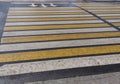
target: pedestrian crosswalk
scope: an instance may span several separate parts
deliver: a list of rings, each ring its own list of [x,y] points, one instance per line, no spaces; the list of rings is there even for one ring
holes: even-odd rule
[[[104,38],[115,37],[119,37],[120,35],[120,33],[118,32],[105,32],[103,33],[99,32],[97,33],[85,33],[81,34],[83,33],[79,34],[80,33],[76,34],[68,34],[54,35],[39,36],[27,36],[13,37],[6,37],[2,39],[2,44],[7,44],[12,43],[10,44],[15,43],[22,43],[37,42],[41,42],[52,41],[67,40],[83,39],[90,39],[94,38],[92,39],[97,38]]]
[[[98,18],[99,17],[100,17],[106,20],[117,27],[120,27],[120,10],[119,12],[120,7],[118,6],[110,6],[104,5],[103,7],[99,7],[99,4],[93,5],[92,6],[92,3],[83,4],[85,3],[80,4],[76,3],[78,4],[71,4],[71,7],[57,7],[57,3],[55,7],[27,7],[31,4],[29,4],[25,7],[14,5],[11,6],[9,10],[7,19],[6,20],[6,25],[5,25],[1,40],[0,51],[0,63],[7,63],[5,64],[12,63],[16,66],[16,62],[20,62],[17,64],[24,62],[24,64],[36,62],[44,62],[50,61],[54,62],[56,65],[55,67],[49,70],[56,70],[59,65],[58,61],[52,60],[54,59],[62,61],[62,60],[66,60],[65,64],[68,64],[68,62],[73,62],[72,58],[77,61],[78,65],[81,58],[81,60],[82,60],[81,56],[87,59],[89,55],[93,60],[94,58],[98,60],[97,56],[103,57],[100,63],[101,63],[104,57],[108,56],[109,57],[113,56],[111,57],[118,63],[115,58],[119,59],[120,47],[120,33],[117,29]],[[64,67],[59,68],[59,69],[74,68],[70,65],[65,65],[66,67],[62,66]],[[97,15],[98,17],[93,16],[93,15],[88,12],[84,11],[82,8],[91,12]],[[109,63],[107,60],[104,65],[109,64],[116,63],[114,62],[109,60]],[[82,64],[78,66],[77,66],[75,62],[74,67],[85,67]],[[27,73],[27,71],[23,72],[21,71],[20,73],[16,73],[16,74]],[[5,71],[4,73],[0,73],[0,75],[7,75]],[[37,72],[42,71],[39,67]],[[97,63],[96,65],[92,62],[95,66],[99,65]],[[9,73],[9,75],[12,74],[12,75],[15,73]],[[44,63],[41,65],[46,66]],[[86,63],[88,63],[88,60],[86,60]],[[42,70],[45,71],[47,70]]]
[[[97,4],[97,7],[93,6],[91,5],[93,4],[86,5],[88,4],[84,5],[86,4],[82,5],[84,4],[77,4],[77,5],[82,7],[83,8],[88,10],[94,13],[95,15],[96,13],[99,17],[99,14],[102,14],[100,13],[105,14],[108,16],[106,17],[111,17],[111,21],[110,19],[103,16],[101,16],[101,17],[114,25],[118,27],[120,27],[120,18],[119,20],[120,16],[120,10],[119,12],[120,6],[118,5],[111,5],[109,4],[101,6],[100,4]],[[114,14],[112,16],[112,18],[110,14]],[[114,20],[116,22],[111,22]],[[117,15],[118,15],[118,16],[117,17]]]

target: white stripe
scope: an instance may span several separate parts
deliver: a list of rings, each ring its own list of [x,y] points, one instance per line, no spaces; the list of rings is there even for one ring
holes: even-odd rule
[[[3,36],[15,36],[28,35],[38,35],[51,34],[57,34],[70,33],[76,33],[89,32],[98,32],[111,31],[115,31],[117,30],[111,27],[109,28],[92,28],[78,29],[65,29],[61,30],[63,29],[57,30],[43,30],[29,31],[17,31],[9,32],[5,32],[4,31]]]
[[[93,9],[100,9],[102,8],[107,9],[105,8],[110,9],[114,8],[115,9],[120,8],[119,6],[117,6],[113,7],[115,6],[111,7],[112,6],[108,7],[107,6],[105,7],[83,7],[87,9],[87,8],[90,9],[90,8]]]
[[[114,55],[107,55],[97,56],[85,57],[81,57],[73,58],[65,59],[49,60],[45,61],[31,62],[22,63],[10,64],[6,64],[0,67],[0,76],[16,75],[19,74],[31,73],[40,72],[48,71],[57,70],[65,69],[78,68],[86,67],[95,66],[105,65],[114,64],[120,63],[120,54],[116,54]]]
[[[76,23],[74,24],[81,23],[102,23],[102,21],[100,20],[87,20],[83,21],[58,21],[44,22],[19,22],[11,23],[13,22],[9,23],[6,23],[6,26],[14,26],[21,25],[19,26],[26,25],[45,25],[58,24],[72,24]]]
[[[108,7],[114,7],[112,8],[120,7],[119,4],[113,4],[115,3],[111,4],[107,3],[109,4],[102,4],[104,3],[100,4],[94,4],[96,3],[89,5],[90,4],[84,5],[82,4],[83,7],[97,7],[95,8],[101,7],[105,7],[103,8]]]
[[[91,16],[93,15],[51,15],[47,16],[9,16],[6,18],[43,18],[54,17],[52,18],[57,17],[80,17]]]
[[[52,8],[54,7],[41,8],[38,8],[34,7],[36,8],[26,7],[21,8],[19,7],[12,7],[11,6],[10,11],[13,10],[13,11],[16,10],[14,11],[24,10],[22,11],[27,10],[36,10],[36,9],[40,10],[38,9],[42,10],[40,9],[44,10],[44,9],[53,10],[54,12],[54,9],[62,10],[61,9],[71,10],[73,8],[78,9],[80,8],[74,7],[56,7]],[[50,8],[51,9],[49,9],[49,8]]]
[[[117,4],[113,3],[99,3],[93,2],[95,3],[91,2],[93,3],[83,3],[85,4],[81,3],[75,3],[73,4],[79,5],[85,7],[107,7],[105,6],[110,7],[116,7],[118,5],[119,7],[119,4],[115,3]]]
[[[118,38],[106,38],[108,39],[104,38],[102,39],[94,39],[80,40],[73,40],[69,41],[71,40],[67,41],[61,41],[53,42],[55,41],[51,42],[43,42],[29,43],[15,44],[11,44],[1,45],[0,48],[0,52],[7,51],[11,51],[22,50],[37,49],[41,49],[52,48],[67,47],[81,46],[96,45],[104,44],[108,44],[115,43],[113,44],[118,43],[120,43],[120,39]]]
[[[107,20],[110,22],[120,22],[120,19],[115,19],[113,20]]]
[[[80,17],[91,16],[93,15],[87,14],[83,15],[55,15],[43,16],[9,16],[6,18],[42,18],[40,17],[44,18],[53,17],[53,18],[56,17]],[[120,14],[98,14],[98,16],[120,16]]]
[[[64,10],[58,11],[39,11],[33,10],[31,11],[27,10],[25,11],[11,11],[8,13],[21,13],[22,12],[22,13],[26,12],[24,13],[29,12],[83,12],[83,10],[68,10],[62,11]],[[119,10],[118,9],[118,11],[119,11]]]
[[[120,12],[120,10],[90,10],[88,11],[91,11],[95,12],[93,11],[98,12],[96,11],[101,12]]]

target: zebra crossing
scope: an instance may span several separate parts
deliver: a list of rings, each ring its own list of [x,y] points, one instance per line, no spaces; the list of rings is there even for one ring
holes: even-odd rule
[[[82,5],[81,4],[78,4],[78,5],[81,5],[81,7],[85,8],[86,9],[94,13],[94,14],[97,14],[98,16],[100,16],[99,14],[103,13],[102,14],[106,14],[107,15],[107,17],[101,16],[104,19],[108,21],[114,25],[120,28],[120,19],[119,18],[120,18],[120,11],[119,10],[120,10],[120,6],[119,5],[113,5],[111,6],[110,4],[104,5],[102,7],[101,4],[97,4],[97,8],[95,6],[92,6],[92,4],[89,4],[89,5],[84,5],[82,4]],[[113,15],[111,16],[111,14]],[[109,17],[111,17],[109,18]],[[110,19],[111,18],[111,19]],[[114,20],[114,21],[113,21]]]
[[[30,4],[24,4],[25,6],[18,5],[16,4],[12,5],[9,9],[8,14],[5,25],[1,40],[0,51],[0,63],[3,63],[4,65],[0,67],[0,76],[16,75],[34,72],[42,72],[52,70],[56,70],[74,68],[81,67],[96,66],[112,64],[116,64],[120,62],[120,33],[117,29],[94,16],[78,7],[76,6],[79,6],[91,12],[108,21],[112,24],[118,27],[120,27],[120,6],[104,5],[102,3],[103,7],[99,7],[99,4],[94,5],[91,3],[84,4],[84,3],[80,4],[76,3],[68,7],[61,4],[55,4],[56,6],[54,7],[29,7]],[[9,67],[13,67],[12,69]]]

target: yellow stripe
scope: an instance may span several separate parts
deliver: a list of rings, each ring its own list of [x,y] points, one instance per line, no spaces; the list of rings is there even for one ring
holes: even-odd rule
[[[94,33],[80,34],[69,34],[57,35],[53,35],[39,36],[33,36],[19,37],[12,37],[2,38],[2,43],[12,43],[23,42],[27,42],[42,41],[57,40],[62,40],[73,39],[88,38],[93,38],[104,37],[119,36],[120,36],[120,32],[105,32],[103,33]]]
[[[114,25],[119,26],[120,26],[120,23],[113,23]]]
[[[96,54],[101,54],[112,53],[116,53],[120,52],[120,45],[110,45],[108,46],[101,46],[93,47],[89,47],[83,48],[85,47],[79,48],[73,48],[63,49],[51,50],[37,51],[31,52],[33,51],[29,52],[25,52],[13,53],[4,54],[0,54],[0,62],[12,62],[17,61],[32,60],[44,59],[53,58],[64,57],[79,56],[87,55]]]
[[[86,12],[53,12],[49,13],[51,12],[47,13],[42,12],[36,13],[37,12],[26,13],[22,12],[24,13],[10,13],[7,15],[12,16],[18,16],[22,15],[20,16],[31,15],[29,16],[33,15],[31,16],[38,15],[72,15],[75,14],[73,15],[82,14],[89,14]]]
[[[17,19],[11,18],[13,19],[7,19],[7,22],[29,22],[34,21],[32,22],[37,21],[62,21],[75,20],[94,20],[98,18],[95,17],[77,17],[73,18],[21,18]]]
[[[77,20],[95,20],[98,18],[94,17],[74,17],[66,18],[68,17],[63,18],[59,18],[55,17],[57,18],[21,18],[17,19],[11,18],[9,19],[8,17],[7,22],[30,22],[34,21],[32,22],[37,21],[65,21],[74,20],[72,21]],[[118,16],[110,16],[112,17],[108,16],[104,16],[101,18],[108,19],[120,19],[120,17]]]
[[[10,11],[51,11],[49,10],[53,11],[51,10],[55,11],[54,10],[58,11],[61,10],[59,11],[64,10],[80,10],[80,8],[72,7],[68,8],[64,7],[53,7],[55,8],[51,7],[53,8],[49,7],[47,8],[10,8]]]
[[[102,18],[107,19],[120,19],[120,16],[102,16]]]
[[[94,12],[92,13],[101,14],[120,14],[120,12],[109,12],[105,11],[107,12]]]
[[[50,25],[36,26],[9,26],[4,28],[5,32],[7,30],[29,30],[34,29],[32,30],[41,29],[55,29],[62,28],[60,29],[64,28],[68,29],[69,28],[83,28],[87,27],[85,28],[92,27],[109,27],[109,25],[104,23],[100,23],[102,24],[78,24],[64,25]]]
[[[120,10],[120,8],[109,8],[103,7],[105,8],[100,7],[96,8],[96,7],[89,8],[91,7],[84,7],[85,9],[92,10]]]

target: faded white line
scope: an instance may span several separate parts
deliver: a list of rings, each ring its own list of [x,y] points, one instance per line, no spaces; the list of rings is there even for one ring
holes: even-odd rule
[[[29,12],[38,12],[36,13],[41,12],[83,12],[83,10],[68,10],[62,11],[64,10],[58,11],[38,11],[34,10],[30,11],[26,10],[26,11],[9,11],[9,13],[21,13],[22,12],[22,13],[26,12],[24,13]],[[118,9],[118,11],[119,11],[119,10]]]
[[[96,14],[99,16],[120,16],[120,14]]]
[[[103,21],[99,20],[87,20],[83,21],[52,21],[48,22],[50,21],[44,22],[16,22],[12,23],[14,22],[6,23],[6,26],[18,26],[21,25],[19,26],[26,25],[45,25],[58,24],[76,24],[81,23],[79,24],[84,23],[103,23]]]
[[[43,16],[9,16],[6,18],[43,18],[54,17],[52,18],[59,17],[80,17],[91,16],[93,15],[87,14],[83,15],[55,15]],[[120,16],[120,14],[96,14],[99,16]]]
[[[47,9],[45,11],[49,10],[53,10],[53,11],[57,9],[60,10],[64,9],[62,10],[66,9],[67,10],[75,9],[75,10],[80,8],[74,7],[56,7],[52,8],[54,7],[51,7],[47,8],[49,7],[43,8],[38,8],[34,7],[36,8],[26,7],[21,7],[23,8],[17,7],[12,7],[11,6],[10,11],[16,11],[23,10],[21,11],[32,10],[42,10]]]
[[[6,18],[44,18],[53,17],[51,18],[60,17],[80,17],[91,16],[93,15],[88,15],[90,14],[86,15],[55,15],[43,16],[9,16]]]
[[[106,20],[108,21],[111,22],[120,22],[120,19],[114,19],[110,20]]]
[[[113,7],[115,6],[111,7],[105,6],[107,7],[83,7],[87,9],[87,8],[90,9],[98,9],[98,10],[102,8],[103,10],[103,8],[106,9],[110,9],[114,8],[115,9],[120,8],[119,6],[117,6]]]
[[[117,30],[111,27],[107,28],[92,28],[78,29],[66,29],[52,30],[42,30],[28,31],[19,31],[5,32],[4,31],[3,36],[15,36],[28,35],[38,35],[51,34],[58,34],[71,33],[78,33],[91,32],[98,32],[111,31],[117,31]]]
[[[103,12],[120,12],[120,10],[90,10],[88,11],[92,11],[95,12],[93,11],[98,12],[96,11]]]

